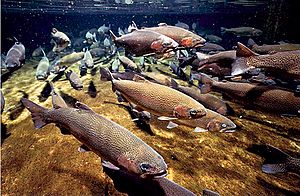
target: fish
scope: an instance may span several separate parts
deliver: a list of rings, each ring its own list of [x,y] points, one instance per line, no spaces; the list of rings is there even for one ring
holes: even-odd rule
[[[66,78],[69,80],[72,87],[77,90],[82,90],[83,88],[83,84],[79,77],[76,73],[71,70],[69,70],[69,71],[65,73]]]
[[[118,35],[120,36],[125,35],[125,33],[119,26],[118,31]]]
[[[244,105],[250,106],[266,112],[270,112],[282,114],[293,114],[295,115],[300,114],[300,97],[298,97],[290,90],[275,86],[269,86],[258,84],[245,83],[231,82],[219,82],[214,80],[205,74],[199,73],[197,75],[198,79],[201,84],[200,88],[202,93],[206,93],[214,90],[224,94],[231,98],[235,101]]]
[[[41,92],[39,96],[38,94],[39,101],[42,102],[46,101],[51,94],[52,90],[52,89],[51,85],[49,81],[46,81],[46,83]],[[53,80],[52,81],[53,83]]]
[[[200,49],[200,51],[207,52],[207,53],[210,52],[225,51],[224,47],[223,47],[220,45],[213,43],[206,42]]]
[[[106,54],[106,50],[102,48],[94,48],[89,50],[93,58],[94,56],[94,58],[97,57],[101,58],[104,57]]]
[[[93,58],[91,53],[87,48],[86,51],[85,51],[83,59],[81,61],[81,65],[86,67],[88,68],[92,68],[94,67],[94,63]]]
[[[219,113],[220,114],[225,115],[228,113],[228,109],[226,104],[222,100],[215,96],[211,94],[202,94],[200,90],[189,87],[182,86],[180,85],[172,78],[169,82],[168,84],[170,87],[175,89],[191,97],[199,102],[206,108],[210,109]]]
[[[55,60],[52,64],[50,70],[55,73],[56,73],[60,71],[64,70],[69,66],[83,59],[85,54],[85,52],[74,52],[72,53],[67,55],[62,57],[62,58]]]
[[[18,103],[7,110],[9,113],[9,118],[10,120],[14,120],[18,118],[24,110],[25,108],[21,101],[23,97],[24,98],[28,98],[29,96],[26,92],[22,91],[17,91],[22,93],[22,97],[18,102]]]
[[[0,94],[1,108],[1,115],[5,107],[5,100],[2,90],[0,90]]]
[[[98,42],[97,40],[97,36],[96,32],[90,33],[92,32],[88,31],[85,36],[86,40],[85,39],[84,43],[92,44]]]
[[[113,78],[111,79],[113,91],[118,91],[129,102],[133,103],[142,109],[149,112],[159,116],[159,120],[181,119],[202,118],[206,113],[206,108],[198,102],[190,97],[180,92],[169,87],[151,82],[140,76],[136,75],[132,81],[124,80],[117,80]]]
[[[25,62],[25,49],[24,45],[20,42],[17,41],[10,49],[7,53],[5,60],[5,63],[6,67],[10,72],[16,69],[17,68],[21,67]]]
[[[232,63],[236,58],[236,51],[234,50],[229,50],[227,51],[221,51],[215,54],[211,55],[204,54],[199,52],[196,52],[196,54],[198,58],[199,64],[197,65],[201,66],[208,63],[212,63],[221,62],[225,64],[229,64],[229,66],[230,68]]]
[[[203,46],[203,45],[206,41],[205,39],[198,35],[192,32],[187,30],[180,27],[179,27],[168,25],[165,23],[161,23],[157,26],[159,27],[148,27],[143,29],[148,30],[156,32],[164,35],[171,38],[176,41],[179,45],[185,48],[194,48]]]
[[[263,44],[265,45],[260,45],[260,46],[255,43],[253,39],[249,38],[248,42],[248,46],[250,46],[252,51],[261,54],[268,54],[278,52],[291,51],[296,50],[300,50],[300,44],[284,43],[277,44],[271,45]]]
[[[60,108],[65,108],[69,107],[62,97],[55,91],[54,87],[52,82],[49,82],[50,86],[51,86],[51,90],[52,104],[53,108],[57,109]]]
[[[218,44],[222,42],[222,38],[218,36],[210,34],[208,34],[205,36],[206,40],[207,40],[212,43],[214,43]]]
[[[177,27],[183,28],[184,29],[189,30],[190,27],[188,27],[190,26],[185,23],[179,21],[174,25]]]
[[[90,81],[88,88],[88,95],[89,93],[90,97],[95,98],[97,95],[97,90],[95,86],[93,81]]]
[[[205,110],[207,111],[206,115],[201,118],[185,120],[180,119],[176,119],[174,125],[173,123],[169,123],[168,128],[172,128],[178,126],[178,124],[185,125],[185,126],[194,128],[194,132],[205,132],[209,131],[214,132],[221,132],[230,133],[235,132],[237,127],[234,122],[233,122],[228,118],[212,110],[208,109]]]
[[[61,52],[63,50],[68,46],[72,43],[71,42],[69,38],[66,34],[62,32],[57,30],[56,28],[52,28],[51,35],[55,45],[54,44],[54,48],[51,50],[56,53],[59,52]]]
[[[105,38],[103,42],[104,47],[110,47],[111,45],[111,43],[109,39],[107,38]]]
[[[210,75],[220,78],[224,78],[231,75],[231,68],[225,67],[224,64],[220,63],[208,63],[201,66],[196,70],[199,72],[201,72]]]
[[[120,64],[121,64],[119,59],[116,58],[116,60],[115,58],[111,65],[111,70],[114,72],[118,72],[119,70]]]
[[[111,27],[110,23],[107,27],[104,23],[103,25],[98,28],[98,32],[101,34],[103,34],[108,33],[111,28]]]
[[[37,129],[41,128],[50,123],[55,123],[67,130],[87,148],[102,158],[102,163],[116,170],[124,170],[143,178],[159,178],[167,175],[167,165],[161,155],[148,145],[128,130],[120,125],[96,113],[85,104],[78,102],[76,104],[77,108],[69,108],[47,109],[25,98],[21,101],[31,113],[34,124]]]
[[[221,34],[224,35],[226,33],[231,33],[238,36],[243,37],[248,37],[261,36],[263,32],[262,30],[252,27],[241,27],[231,28],[227,28],[221,27]]]
[[[121,46],[125,48],[125,50],[137,56],[140,56],[148,54],[156,53],[160,54],[175,49],[178,45],[179,44],[172,39],[164,35],[148,30],[134,30],[133,32],[117,37],[114,35],[112,31],[110,31],[112,39],[113,42],[119,47]]]
[[[132,61],[132,60],[125,56],[122,56],[118,55],[118,58],[126,70],[127,69],[132,70],[137,72],[141,72],[141,70],[137,64]]]
[[[186,75],[182,68],[178,66],[173,62],[169,62],[169,66],[173,73],[175,74],[180,78],[185,81],[186,81],[188,80]]]
[[[50,65],[49,61],[44,51],[42,50],[44,49],[41,49],[44,56],[42,58],[39,63],[37,67],[36,74],[35,74],[37,79],[40,80],[46,80],[48,78],[50,71],[49,72]]]
[[[300,50],[282,52],[278,52],[274,54],[260,55],[252,51],[244,45],[238,41],[236,54],[238,58],[233,62],[231,75],[234,76],[241,74],[251,69],[256,68],[264,68],[270,70],[274,72],[280,73],[280,75],[284,75],[288,78],[300,79]]]
[[[42,52],[43,49],[40,45],[39,47],[35,49],[32,53],[32,58],[35,59],[41,59],[39,58],[44,56],[43,50]]]
[[[249,150],[265,158],[265,159],[262,166],[262,170],[264,173],[271,174],[284,173],[289,172],[294,173],[300,175],[300,159],[295,157],[293,157],[279,149],[279,148],[273,146],[269,144],[263,144],[259,145],[255,144],[248,148],[248,150]]]
[[[103,170],[113,181],[114,186],[119,192],[126,193],[129,195],[133,195],[154,196],[152,195],[159,196],[197,196],[193,192],[166,178],[152,179],[146,179],[133,175],[128,172],[121,170],[113,170],[103,165]]]

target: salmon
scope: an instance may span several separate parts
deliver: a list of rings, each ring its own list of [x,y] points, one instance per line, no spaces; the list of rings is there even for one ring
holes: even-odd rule
[[[172,39],[171,38],[159,33],[153,31],[147,30],[134,30],[133,32],[117,37],[114,35],[112,31],[110,31],[113,42],[118,46],[121,46],[125,48],[125,50],[137,56],[141,56],[143,55],[155,53],[158,54],[164,53],[170,51],[174,49],[178,46],[178,43]]]
[[[235,101],[244,105],[250,106],[264,111],[277,113],[282,114],[300,114],[300,97],[298,97],[290,90],[274,86],[269,86],[257,84],[244,83],[232,82],[219,82],[212,79],[208,76],[204,74],[199,74],[197,75],[199,82],[202,82],[201,92],[206,93],[212,90],[214,90],[224,94],[231,98]]]
[[[54,123],[71,134],[82,143],[85,147],[101,157],[103,164],[108,165],[112,168],[117,169],[123,169],[133,174],[146,178],[157,178],[165,176],[167,173],[167,166],[162,156],[159,154],[152,148],[125,128],[114,122],[96,113],[87,106],[82,103],[76,102],[76,108],[62,107],[63,108],[49,109],[45,108],[25,98],[21,100],[24,105],[31,113],[35,127],[39,129],[50,123]]]
[[[176,90],[166,86],[151,82],[142,77],[135,75],[134,81],[122,80],[118,80],[112,79],[113,90],[117,90],[128,102],[131,102],[137,105],[144,110],[159,116],[161,117],[160,120],[164,119],[169,120],[168,118],[183,119],[202,118],[206,113],[206,108],[201,104],[192,98]]]
[[[231,75],[239,75],[252,68],[265,68],[272,71],[276,71],[280,73],[289,77],[296,79],[300,79],[300,50],[282,52],[278,52],[274,54],[270,55],[271,54],[265,55],[258,55],[242,44],[238,43],[237,51],[236,56],[237,54],[237,59],[233,62]]]
[[[183,28],[174,26],[168,25],[165,23],[161,23],[157,26],[159,27],[152,27],[144,28],[144,30],[148,30],[156,32],[162,34],[171,38],[176,41],[179,45],[180,46],[187,48],[191,48],[203,46],[203,45],[206,41],[205,39],[198,35],[194,33]]]

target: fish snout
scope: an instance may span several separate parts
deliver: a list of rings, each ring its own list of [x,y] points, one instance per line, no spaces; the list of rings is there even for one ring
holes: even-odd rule
[[[160,178],[164,177],[168,174],[167,170],[167,166],[164,162],[162,167],[149,164],[150,163],[142,163],[139,165],[142,172],[141,178]]]

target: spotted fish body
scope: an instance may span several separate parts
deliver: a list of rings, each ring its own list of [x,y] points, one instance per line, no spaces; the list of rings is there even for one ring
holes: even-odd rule
[[[204,74],[199,74],[201,83],[203,83],[201,91],[205,91],[214,90],[225,94],[230,97],[237,102],[257,108],[261,110],[283,114],[300,114],[300,97],[298,97],[291,91],[287,89],[281,88],[274,86],[270,86],[255,84],[246,83],[230,82],[219,82],[215,81]]]
[[[113,87],[123,95],[128,101],[133,103],[137,105],[143,109],[149,112],[160,116],[175,117],[174,112],[178,106],[182,106],[188,108],[197,110],[197,117],[200,117],[206,114],[206,110],[205,107],[195,100],[188,96],[176,90],[169,87],[158,84],[145,80],[134,81],[122,80],[112,80]],[[180,119],[181,117],[176,116]]]
[[[171,38],[175,40],[180,46],[187,47],[198,47],[203,45],[206,41],[205,39],[198,35],[194,33],[183,28],[174,26],[168,25],[164,23],[160,23],[158,27],[153,27],[145,28],[143,29],[148,30],[156,32],[162,34]]]
[[[75,105],[79,108],[61,108],[48,110],[26,99],[22,99],[22,102],[25,106],[32,114],[33,119],[36,128],[40,128],[50,123],[55,123],[69,131],[72,135],[104,160],[109,162],[118,167],[126,170],[132,173],[139,175],[145,174],[140,167],[141,164],[148,164],[153,168],[152,171],[146,174],[153,175],[158,174],[166,174],[167,166],[162,157],[152,148],[125,128],[114,122],[106,118],[99,115],[83,104],[79,103]]]
[[[23,44],[19,42],[16,42],[10,49],[7,53],[5,60],[6,67],[9,69],[12,69],[21,66],[22,62],[23,64],[25,60],[25,48]]]
[[[256,44],[252,46],[251,50],[260,54],[267,54],[274,51],[279,52],[289,51],[300,50],[300,44],[296,44],[284,43],[285,44],[269,45],[262,45],[260,46]]]
[[[127,51],[136,55],[139,56],[152,53],[163,53],[167,51],[169,49],[173,49],[177,47],[178,43],[172,39],[171,38],[159,33],[153,31],[145,30],[136,30],[132,32],[118,37],[117,37],[111,32],[112,39],[115,44],[119,46],[123,46]]]
[[[278,52],[274,54],[270,55],[258,55],[242,44],[238,42],[237,54],[237,58],[232,65],[232,75],[237,75],[242,73],[254,67],[257,68],[264,68],[281,73],[282,75],[286,74],[291,77],[295,79],[300,79],[300,50],[282,52]]]

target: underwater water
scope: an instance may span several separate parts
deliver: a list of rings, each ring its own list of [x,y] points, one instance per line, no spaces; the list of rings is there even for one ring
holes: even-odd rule
[[[122,190],[103,170],[99,156],[92,152],[81,153],[77,151],[81,143],[73,135],[63,135],[58,127],[53,122],[40,129],[35,129],[30,112],[23,106],[20,100],[24,97],[46,108],[52,108],[51,89],[46,81],[52,81],[55,89],[69,105],[74,107],[76,101],[84,103],[95,112],[123,126],[150,146],[162,156],[168,167],[166,178],[191,191],[197,195],[202,195],[203,188],[217,192],[221,195],[298,195],[300,191],[300,183],[299,172],[289,172],[269,174],[262,171],[264,149],[258,146],[268,144],[282,150],[293,157],[299,158],[300,150],[300,115],[283,115],[276,113],[239,104],[218,92],[211,92],[232,108],[233,112],[226,115],[237,127],[235,132],[227,133],[217,131],[197,132],[191,127],[180,125],[172,129],[167,129],[168,121],[160,121],[154,114],[148,124],[137,124],[131,116],[126,102],[119,102],[110,81],[101,81],[99,68],[111,68],[117,56],[101,44],[106,53],[94,58],[94,69],[88,69],[86,75],[80,76],[83,86],[81,90],[74,89],[64,75],[56,80],[57,73],[49,73],[47,80],[36,80],[36,68],[42,56],[32,57],[33,51],[41,45],[47,55],[52,49],[51,30],[55,28],[64,33],[70,38],[72,44],[58,55],[62,57],[74,51],[79,52],[86,46],[72,46],[77,38],[86,39],[86,34],[89,30],[106,24],[119,37],[118,28],[127,28],[133,20],[139,27],[153,27],[160,23],[174,25],[180,21],[189,25],[191,32],[193,22],[196,26],[195,33],[204,37],[211,34],[223,38],[218,44],[231,51],[238,41],[247,44],[249,36],[221,33],[220,28],[251,26],[263,31],[262,36],[252,37],[259,45],[276,43],[280,41],[299,44],[299,30],[295,29],[297,16],[296,7],[293,1],[286,1],[286,6],[278,7],[282,1],[257,1],[257,5],[250,1],[202,1],[160,1],[144,2],[126,1],[79,1],[70,7],[62,2],[53,2],[56,6],[51,6],[50,1],[22,1],[18,7],[18,2],[10,1],[1,1],[1,54],[6,55],[15,42],[14,37],[25,46],[25,63],[19,68],[8,74],[2,68],[1,88],[5,101],[4,109],[1,115],[1,195],[126,195],[126,191]],[[165,77],[174,78],[180,85],[189,86],[188,82],[170,71],[170,67],[163,62],[177,62],[176,56],[162,61],[159,57],[154,57],[154,61],[147,61],[144,74],[164,82]],[[67,64],[67,69],[80,75],[81,61]],[[290,91],[294,90],[294,83],[287,82],[286,86]],[[132,57],[128,55],[139,66],[141,57]],[[128,182],[120,180],[119,184],[129,187]],[[189,65],[184,71],[188,76],[191,69]],[[51,63],[56,61],[55,57],[48,57]],[[109,32],[105,32],[105,38],[111,38]],[[190,57],[193,53],[192,49],[187,49]],[[137,186],[129,189],[144,189]],[[270,15],[272,9],[278,11]],[[122,49],[118,53],[125,55]],[[102,5],[95,7],[95,2]],[[122,67],[118,72],[124,72]],[[274,157],[274,163],[278,157]],[[102,43],[104,38],[100,37]]]

